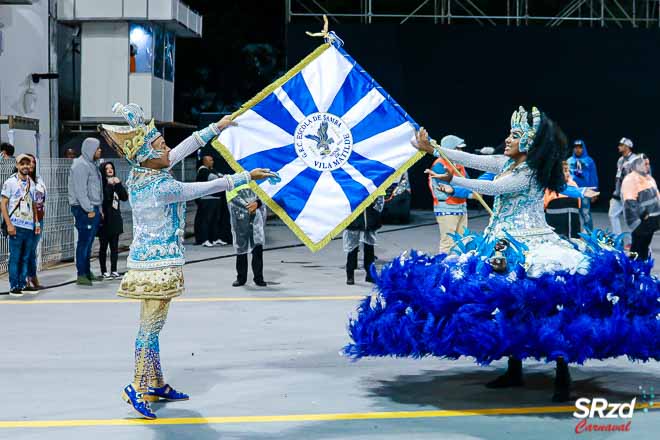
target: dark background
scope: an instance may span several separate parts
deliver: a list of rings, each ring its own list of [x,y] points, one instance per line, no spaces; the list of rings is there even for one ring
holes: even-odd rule
[[[357,24],[332,27],[345,42],[345,49],[436,139],[451,133],[467,139],[468,147],[497,146],[508,134],[510,113],[520,104],[528,108],[535,104],[558,122],[571,140],[581,138],[585,140],[590,154],[596,162],[603,193],[597,206],[605,208],[614,184],[618,141],[624,135],[635,142],[635,151],[650,154],[652,163],[658,160],[657,132],[658,104],[660,100],[660,62],[657,51],[660,46],[660,34],[657,30],[509,28],[451,27],[433,25]],[[287,53],[289,64],[293,65],[319,44],[319,39],[302,38],[309,25],[291,25],[288,29]],[[410,170],[414,207],[430,207],[430,196],[423,171],[433,160],[428,156]]]
[[[659,29],[602,28],[597,25],[565,22],[560,28],[549,28],[539,23],[518,27],[501,25],[481,27],[472,23],[432,24],[429,20],[413,19],[402,25],[395,20],[366,25],[341,17],[341,23],[331,18],[331,26],[345,41],[347,51],[421,124],[427,127],[436,140],[449,133],[464,137],[472,148],[500,144],[508,133],[510,113],[519,105],[540,107],[559,123],[571,140],[583,138],[597,163],[602,193],[596,209],[605,209],[614,183],[617,156],[616,145],[623,135],[635,141],[635,150],[648,153],[652,161],[658,163],[657,124],[660,84]],[[174,121],[200,126],[205,125],[220,114],[230,113],[280,76],[321,43],[321,39],[306,36],[304,32],[321,30],[320,17],[296,17],[293,24],[285,26],[285,1],[242,0],[238,2],[187,0],[187,4],[204,16],[203,38],[177,38]],[[77,120],[79,95],[75,79],[80,70],[79,39],[72,27],[62,25],[58,28],[60,116],[64,120]],[[430,208],[431,200],[423,171],[433,160],[428,156],[410,171],[414,208]],[[61,154],[69,145],[78,148],[87,133],[61,133]],[[356,7],[353,0],[318,0],[336,12],[349,12]],[[535,14],[552,14],[561,2],[556,0],[534,2]],[[189,134],[190,130],[167,128],[168,141],[173,145]],[[408,2],[392,0],[389,7],[408,11]],[[503,6],[505,2],[493,0],[488,7]]]
[[[658,158],[656,119],[660,92],[660,59],[657,55],[660,39],[659,30],[567,27],[549,29],[541,25],[525,27],[481,27],[463,23],[449,26],[420,22],[410,23],[340,24],[331,20],[331,26],[345,42],[345,49],[421,124],[428,128],[436,140],[449,133],[465,137],[469,147],[496,146],[507,136],[510,113],[519,105],[539,107],[559,123],[571,141],[577,138],[585,139],[590,154],[597,163],[602,193],[596,209],[605,209],[614,184],[618,141],[623,135],[635,141],[635,151],[648,153],[654,163]],[[320,30],[322,24],[313,19],[285,26],[284,2],[251,0],[236,2],[210,2],[202,0],[187,0],[189,5],[204,15],[204,39],[177,39],[176,59],[175,121],[197,124],[204,119],[204,112],[231,112],[281,75],[321,43],[321,39],[306,37],[305,30]],[[427,156],[410,171],[414,207],[430,208],[431,201],[423,170],[433,159]]]

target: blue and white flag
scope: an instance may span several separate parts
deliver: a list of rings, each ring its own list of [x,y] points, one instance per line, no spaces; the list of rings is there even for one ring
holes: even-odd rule
[[[274,183],[263,181],[252,183],[252,187],[260,197],[293,231],[312,251],[319,250],[340,232],[423,155],[410,144],[417,126],[402,108],[336,43],[326,43],[317,49],[281,78],[269,86],[234,114],[235,127],[225,129],[213,144],[236,171],[269,168],[279,174],[281,181]]]

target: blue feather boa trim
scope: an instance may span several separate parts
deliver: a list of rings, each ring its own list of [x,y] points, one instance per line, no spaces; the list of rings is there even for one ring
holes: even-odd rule
[[[378,294],[364,299],[359,306],[357,317],[350,320],[348,328],[352,342],[344,348],[344,353],[354,359],[370,356],[420,357],[433,356],[454,359],[464,356],[474,357],[478,364],[487,364],[506,356],[552,361],[561,356],[568,362],[581,363],[589,359],[604,359],[626,355],[632,360],[660,360],[660,281],[651,275],[653,260],[644,262],[629,259],[621,250],[599,246],[587,236],[586,240],[590,267],[587,274],[560,272],[529,278],[519,263],[507,274],[495,274],[481,253],[471,251],[459,257],[431,256],[412,251],[385,265],[379,275],[374,272]]]

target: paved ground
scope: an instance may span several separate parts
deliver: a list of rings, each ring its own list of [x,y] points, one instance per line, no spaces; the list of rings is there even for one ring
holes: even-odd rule
[[[275,223],[268,228],[270,242],[265,257],[268,288],[231,288],[235,274],[231,248],[188,247],[188,261],[203,260],[185,266],[187,294],[173,305],[160,342],[167,381],[193,396],[190,402],[157,405],[158,422],[138,421],[119,397],[121,389],[131,379],[133,342],[138,318],[138,304],[115,297],[118,282],[102,282],[89,289],[66,285],[44,291],[32,299],[0,297],[0,324],[3,348],[0,363],[0,439],[258,439],[510,439],[574,439],[574,407],[551,405],[552,368],[541,363],[526,363],[528,387],[511,392],[486,390],[482,384],[497,375],[505,363],[480,368],[471,361],[369,359],[354,363],[337,354],[347,340],[345,325],[359,298],[370,292],[368,283],[346,286],[340,240],[318,253],[308,253],[285,227]],[[620,403],[639,396],[638,386],[660,388],[660,363],[635,364],[618,359],[572,368],[576,396],[601,396]],[[381,235],[377,253],[382,261],[396,257],[402,249],[434,250],[438,232],[427,212],[415,214],[413,228],[387,226]],[[660,430],[660,412],[635,412],[630,433],[590,433],[578,437],[605,439],[621,438],[656,439]],[[73,268],[69,266],[45,272],[41,281],[49,286],[73,280]],[[471,228],[482,228],[485,218],[472,218]],[[597,215],[596,224],[603,225],[604,215]]]

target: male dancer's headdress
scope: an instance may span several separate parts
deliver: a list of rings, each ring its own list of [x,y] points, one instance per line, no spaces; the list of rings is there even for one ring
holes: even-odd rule
[[[541,112],[535,107],[532,108],[532,118],[533,116],[532,126],[530,126],[527,119],[528,113],[521,105],[518,110],[513,112],[511,119],[511,131],[520,131],[522,134],[520,141],[519,148],[520,152],[527,153],[532,146],[538,129],[539,129],[541,122]]]
[[[152,142],[162,135],[157,129],[153,119],[146,125],[145,121],[143,109],[138,105],[133,103],[125,105],[119,103],[115,103],[112,108],[113,112],[122,116],[128,122],[129,126],[119,126],[102,124],[101,129],[101,133],[108,143],[120,156],[125,158],[132,166],[138,166],[144,161],[153,158],[157,158],[161,156],[162,152],[152,148]]]

